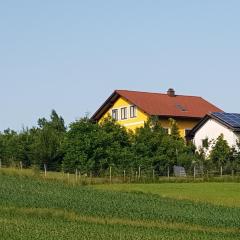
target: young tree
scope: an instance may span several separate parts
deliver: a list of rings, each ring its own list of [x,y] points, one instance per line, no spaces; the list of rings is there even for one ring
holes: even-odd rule
[[[227,142],[224,138],[223,134],[221,134],[217,139],[210,153],[209,157],[213,164],[218,168],[223,167],[229,160],[229,158],[231,150]]]
[[[170,124],[170,128],[171,136],[175,139],[180,139],[180,134],[179,129],[177,123],[174,119],[170,118],[169,120]]]

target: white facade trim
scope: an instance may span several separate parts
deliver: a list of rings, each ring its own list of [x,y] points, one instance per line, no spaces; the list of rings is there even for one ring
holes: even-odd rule
[[[125,127],[129,126],[140,125],[140,124],[144,124],[144,121],[140,121],[138,122],[128,123],[124,124]]]

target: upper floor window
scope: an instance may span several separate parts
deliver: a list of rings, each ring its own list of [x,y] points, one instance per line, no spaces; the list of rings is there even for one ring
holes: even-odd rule
[[[127,119],[127,107],[123,107],[125,108],[121,108],[121,118],[122,120]]]
[[[118,119],[118,109],[113,109],[112,112],[112,118],[117,121]]]
[[[136,116],[136,106],[130,106],[130,118],[135,118]]]

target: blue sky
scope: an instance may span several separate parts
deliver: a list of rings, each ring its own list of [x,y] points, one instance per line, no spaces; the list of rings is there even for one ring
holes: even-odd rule
[[[51,109],[55,109],[69,123],[82,116],[87,112],[93,113],[111,93],[115,89],[126,89],[159,92],[164,92],[170,87],[175,88],[178,94],[197,95],[201,96],[212,102],[224,110],[230,112],[239,112],[240,66],[240,33],[239,29],[240,17],[240,1],[203,0],[199,1],[177,0],[123,0],[119,1],[111,0],[94,1],[68,0],[56,0],[26,1],[11,0],[0,2],[0,82],[1,86],[0,103],[1,114],[0,121],[0,131],[9,127],[18,131],[24,126],[35,126],[39,117],[48,117]]]

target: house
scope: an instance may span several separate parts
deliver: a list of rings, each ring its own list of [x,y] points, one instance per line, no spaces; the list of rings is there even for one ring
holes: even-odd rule
[[[240,137],[240,114],[220,112],[214,112],[216,113],[211,113],[206,115],[192,130],[189,134],[192,139],[198,150],[202,148],[206,147],[209,149],[205,152],[208,154],[210,152],[215,140],[222,134],[223,134],[224,138],[228,143],[230,147],[232,147],[236,146],[236,144]]]
[[[91,119],[97,122],[100,122],[109,115],[113,118],[120,124],[133,131],[137,128],[144,126],[144,124],[151,116],[157,116],[162,127],[166,129],[169,132],[170,127],[169,118],[172,118],[176,120],[182,137],[185,137],[188,132],[207,114],[211,112],[220,112],[222,110],[200,97],[190,96],[176,95],[174,89],[170,88],[166,94],[134,91],[122,90],[115,90],[112,94],[94,114]]]

